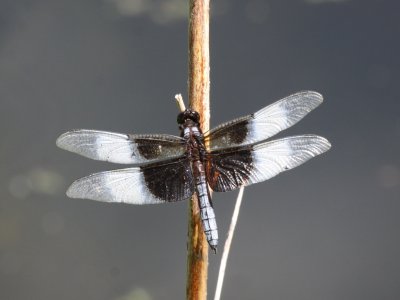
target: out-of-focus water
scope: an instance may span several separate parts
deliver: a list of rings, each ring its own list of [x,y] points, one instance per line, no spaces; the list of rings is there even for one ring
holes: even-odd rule
[[[170,0],[158,1],[119,0],[77,1],[0,1],[0,299],[117,299],[122,300],[183,299],[185,294],[187,203],[152,206],[115,205],[66,198],[65,190],[73,180],[97,171],[118,168],[122,166],[92,161],[55,148],[55,140],[60,134],[75,127],[123,132],[178,134],[174,96],[178,91],[186,95],[187,72],[187,1]],[[400,299],[400,234],[400,106],[398,96],[400,39],[399,2],[386,0],[225,1],[213,2],[211,25],[211,122],[214,126],[224,121],[250,113],[296,91],[310,89],[322,92],[326,101],[298,124],[278,136],[306,133],[319,134],[329,139],[333,146],[329,152],[290,172],[246,189],[223,292],[224,299],[329,299],[353,300]],[[222,246],[237,193],[215,194],[214,199]],[[209,295],[213,294],[220,255],[210,257]]]

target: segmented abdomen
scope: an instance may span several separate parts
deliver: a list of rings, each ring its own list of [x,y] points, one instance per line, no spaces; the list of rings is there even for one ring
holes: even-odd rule
[[[204,232],[206,236],[208,242],[211,248],[216,252],[217,247],[218,243],[218,233],[216,220],[214,210],[212,206],[211,199],[207,184],[203,164],[199,161],[193,162],[193,167],[197,170],[196,172],[198,176],[195,176],[196,184],[196,190],[198,198],[199,205],[201,218]]]

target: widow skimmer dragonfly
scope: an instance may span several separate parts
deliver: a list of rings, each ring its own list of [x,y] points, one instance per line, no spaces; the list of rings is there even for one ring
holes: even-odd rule
[[[151,204],[182,201],[190,198],[195,191],[197,195],[203,227],[209,245],[216,252],[218,241],[218,231],[209,188],[216,192],[225,192],[267,180],[284,171],[291,169],[328,150],[331,145],[325,138],[310,134],[287,137],[271,141],[267,139],[296,123],[323,101],[322,95],[312,91],[302,91],[282,99],[254,113],[222,124],[203,134],[200,129],[200,115],[189,108],[178,114],[177,121],[181,132],[180,137],[163,134],[123,134],[103,131],[79,129],[64,133],[57,140],[57,145],[61,148],[95,160],[124,164],[134,164],[133,167],[97,173],[75,180],[67,191],[67,196],[73,198],[83,198],[106,202],[118,202],[134,204]]]

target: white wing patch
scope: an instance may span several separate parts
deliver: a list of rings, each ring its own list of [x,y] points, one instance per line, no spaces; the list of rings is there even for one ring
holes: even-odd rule
[[[79,198],[95,200],[105,202],[116,202],[134,204],[151,204],[164,203],[164,201],[155,197],[149,191],[146,187],[145,181],[139,168],[127,168],[118,170],[96,173],[77,180],[71,185],[67,191],[67,196],[71,198]]]
[[[321,94],[311,91],[302,91],[282,99],[254,113],[254,118],[250,121],[249,130],[248,141],[246,144],[264,140],[271,137],[279,132],[292,126],[301,120],[305,116],[323,102],[323,98]]]
[[[330,149],[331,145],[328,140],[322,137],[314,135],[299,135],[268,142],[261,143],[254,146],[254,152],[252,153],[253,165],[254,170],[250,173],[249,181],[245,184],[247,185],[267,180],[275,176],[284,171],[292,169],[304,163],[310,159],[325,152]]]
[[[129,140],[129,135],[102,131],[90,130],[73,130],[75,131],[70,131],[63,134],[58,138],[56,143],[58,147],[81,155],[92,159],[125,164],[138,162],[137,158],[134,154],[137,150],[133,142]]]

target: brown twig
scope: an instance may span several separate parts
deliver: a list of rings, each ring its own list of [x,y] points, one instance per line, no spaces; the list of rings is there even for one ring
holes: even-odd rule
[[[210,85],[209,72],[210,68],[209,61],[209,0],[190,0],[189,9],[189,76],[188,80],[189,100],[189,106],[200,114],[201,129],[205,132],[209,129],[209,118],[210,114],[209,107],[209,101]],[[189,209],[187,275],[187,299],[192,300],[205,300],[207,296],[208,249],[208,244],[204,235],[200,218],[197,198],[195,195],[190,202]]]

